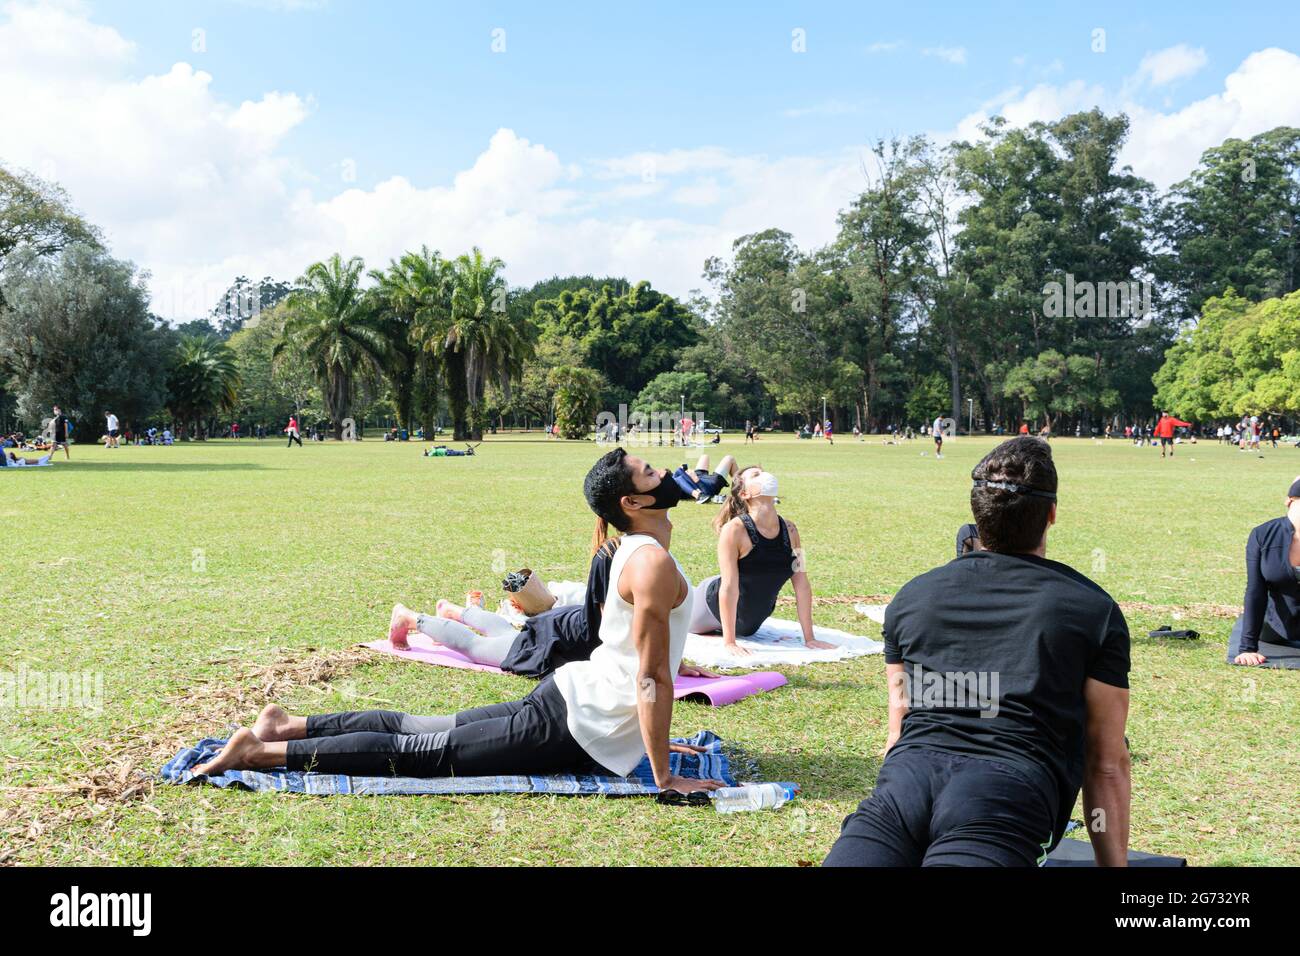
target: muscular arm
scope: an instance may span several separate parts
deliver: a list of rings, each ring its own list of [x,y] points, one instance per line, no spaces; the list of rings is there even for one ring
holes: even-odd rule
[[[629,559],[619,582],[620,595],[633,606],[632,636],[639,658],[637,677],[637,711],[643,743],[651,765],[656,786],[662,789],[708,790],[723,786],[719,781],[698,780],[680,781],[671,774],[669,758],[669,744],[673,702],[673,675],[670,669],[669,613],[679,602],[684,583],[671,556],[662,548],[644,547]]]
[[[1127,866],[1131,793],[1130,760],[1124,735],[1129,703],[1129,691],[1088,677],[1084,688],[1087,713],[1083,794],[1086,821],[1097,864],[1101,866]]]

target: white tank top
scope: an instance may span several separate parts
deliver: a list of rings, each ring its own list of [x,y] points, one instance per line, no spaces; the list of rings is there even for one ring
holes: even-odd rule
[[[644,546],[662,547],[651,535],[624,535],[612,561],[599,636],[601,642],[588,660],[565,664],[555,672],[555,683],[567,706],[567,725],[572,736],[595,761],[617,774],[626,775],[632,771],[645,755],[637,710],[639,658],[632,633],[633,607],[618,594],[621,572],[634,553]],[[675,678],[682,657],[691,618],[694,592],[679,563],[673,558],[687,591],[684,601],[669,613],[669,671]]]

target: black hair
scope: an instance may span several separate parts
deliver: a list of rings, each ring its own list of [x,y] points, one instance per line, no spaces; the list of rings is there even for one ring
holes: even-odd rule
[[[632,473],[626,462],[627,452],[620,447],[603,455],[590,469],[584,481],[584,492],[588,505],[597,517],[592,549],[593,556],[608,540],[608,529],[610,525],[622,532],[627,531],[630,524],[628,517],[621,505],[621,498],[636,493]]]
[[[984,457],[972,472],[971,506],[982,547],[986,550],[1003,553],[1026,553],[1035,550],[1042,541],[1058,486],[1058,479],[1049,444],[1037,437],[1019,436],[1002,443]]]

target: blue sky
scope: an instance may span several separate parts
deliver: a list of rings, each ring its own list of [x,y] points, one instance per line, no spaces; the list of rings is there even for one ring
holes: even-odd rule
[[[1147,52],[1185,43],[1206,49],[1210,68],[1235,66],[1253,50],[1289,37],[1300,43],[1300,4],[1268,3],[1216,4],[1138,4],[799,3],[400,3],[393,0],[323,0],[319,3],[146,0],[104,0],[92,9],[139,45],[140,72],[163,72],[180,59],[214,74],[216,91],[231,100],[255,99],[268,90],[292,91],[315,98],[312,120],[294,131],[286,146],[323,177],[339,156],[355,157],[361,186],[400,173],[422,186],[443,180],[471,163],[497,127],[507,127],[574,159],[706,145],[776,155],[852,145],[891,135],[947,129],[1001,91],[1066,76],[1117,86]],[[1215,92],[1223,76],[1209,68],[1151,100],[1185,102]],[[791,31],[806,29],[807,53],[793,54]],[[1092,53],[1092,30],[1106,29],[1106,52]],[[193,29],[206,31],[207,52],[191,52]],[[505,53],[492,53],[492,30],[505,30]],[[964,64],[922,50],[964,50]]]
[[[509,280],[520,283],[567,271],[621,272],[681,295],[698,285],[704,256],[725,254],[735,236],[769,226],[788,228],[807,246],[833,236],[835,214],[866,184],[862,156],[875,138],[926,132],[942,139],[975,135],[980,119],[1000,111],[1019,123],[1095,106],[1129,112],[1135,129],[1124,159],[1161,186],[1184,176],[1208,145],[1284,123],[1300,126],[1300,4],[1055,4],[671,3],[449,4],[340,0],[113,0],[40,2],[0,3],[0,129],[0,159],[58,179],[122,254],[152,272],[159,312],[181,319],[237,272],[293,277],[310,261],[337,249],[376,264],[422,241],[451,255],[477,243],[506,260]],[[794,52],[794,30],[804,30],[806,52]],[[1104,52],[1093,52],[1096,29],[1105,30]]]

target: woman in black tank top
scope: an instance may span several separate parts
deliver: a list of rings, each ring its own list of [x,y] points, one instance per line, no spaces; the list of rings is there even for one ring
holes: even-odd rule
[[[753,653],[736,639],[753,635],[773,612],[780,592],[788,581],[793,584],[805,645],[818,649],[834,646],[813,639],[811,587],[804,567],[798,529],[776,513],[776,478],[753,465],[739,472],[715,525],[719,531],[718,558],[721,573],[700,582],[691,629],[693,633],[721,633],[725,645],[741,657]]]

